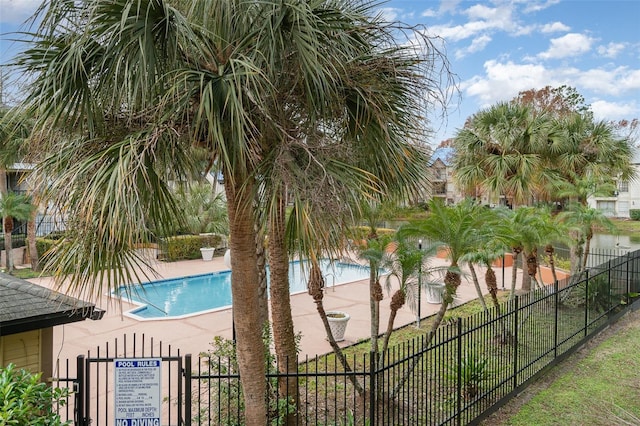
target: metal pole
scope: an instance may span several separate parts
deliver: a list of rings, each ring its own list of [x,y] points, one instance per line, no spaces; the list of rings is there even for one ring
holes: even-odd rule
[[[422,242],[421,238],[418,242],[418,246],[420,253],[420,259],[418,275],[418,295],[417,318],[417,322],[416,326],[419,328],[420,327],[421,311],[421,301],[422,285],[421,281],[422,267]]]

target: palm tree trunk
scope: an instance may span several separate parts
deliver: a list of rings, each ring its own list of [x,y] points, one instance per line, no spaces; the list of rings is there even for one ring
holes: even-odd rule
[[[531,278],[527,281],[523,280],[523,285],[522,289],[525,291],[531,291],[532,283],[537,287],[536,273],[538,272],[537,251],[534,247],[530,252],[524,252],[526,260],[527,270],[527,275]]]
[[[461,281],[460,275],[456,272],[451,271],[452,268],[457,268],[457,264],[452,264],[447,272],[445,276],[445,292],[442,303],[438,312],[424,342],[422,349],[424,349],[429,346],[435,335],[437,330],[442,322],[449,306],[453,301]],[[392,391],[391,396],[395,397],[402,388],[419,362],[419,357],[415,357],[411,365],[406,370],[404,374]]]
[[[258,271],[259,281],[259,299],[260,309],[259,307],[260,322],[264,328],[269,326],[269,318],[268,285],[267,274],[266,270],[267,258],[266,251],[264,245],[265,241],[264,234],[256,222],[255,228],[256,238],[256,252],[257,262],[256,266]]]
[[[232,292],[233,314],[236,333],[236,345],[241,384],[243,388],[246,424],[253,426],[264,425],[267,420],[266,391],[266,363],[262,331],[258,296],[259,292],[259,279],[256,266],[256,257],[253,207],[250,191],[252,183],[226,178],[225,189],[227,199],[230,225],[230,248],[233,254],[231,259],[232,269]],[[229,172],[224,176],[233,176]]]
[[[374,262],[370,262],[370,279],[369,283],[370,289],[370,313],[371,317],[370,326],[371,352],[377,361],[379,347],[378,346],[379,324],[380,320],[379,315],[379,308],[383,295],[381,286],[379,280],[377,269],[377,267]]]
[[[4,218],[4,242],[5,248],[6,264],[8,273],[12,273],[14,268],[13,262],[12,249],[12,241],[13,221],[12,217],[8,216]]]
[[[554,251],[555,251],[553,245],[549,244],[545,247],[545,253],[548,257],[549,266],[553,276],[554,284],[558,282],[555,266]]]
[[[323,298],[324,280],[316,261],[312,258],[312,264],[309,276],[308,291],[313,299],[320,317],[323,323],[328,340],[336,357],[340,362],[344,370],[348,373],[352,371],[351,367],[334,337],[323,305]],[[350,374],[348,377],[360,397],[364,398],[366,396],[363,388],[358,381],[356,376]]]
[[[513,257],[512,276],[510,292],[509,299],[511,302],[515,297],[515,293],[517,278],[517,269],[518,259],[522,249],[515,247],[517,248],[512,248]]]
[[[36,241],[36,231],[37,209],[34,208],[31,214],[31,216],[27,224],[27,238],[28,244],[29,262],[31,265],[31,269],[36,272],[40,271],[39,258]]]
[[[278,368],[280,373],[287,374],[297,372],[297,354],[293,321],[291,313],[290,288],[288,275],[289,261],[285,238],[285,207],[284,198],[281,193],[276,196],[277,210],[269,216],[269,237],[268,241],[270,265],[270,294],[273,336]],[[279,378],[279,397],[297,405],[299,400],[298,393],[298,379],[294,376],[289,377],[283,376]],[[296,415],[287,415],[287,424],[296,424]]]
[[[588,264],[588,258],[590,250],[590,244],[593,237],[593,231],[590,226],[588,230],[586,237],[585,245],[582,264],[584,269],[586,269]]]
[[[396,315],[398,311],[405,303],[406,297],[404,290],[400,289],[393,294],[390,306],[390,316],[388,322],[387,329],[384,336],[383,345],[380,353],[383,358],[385,356],[387,351],[390,337],[393,331],[393,327]]]
[[[468,264],[472,276],[472,280],[474,284],[478,297],[478,299],[480,302],[484,310],[486,311],[488,310],[478,279],[475,269],[472,263],[470,261]]]
[[[500,304],[497,295],[498,289],[496,275],[493,269],[490,264],[487,264],[487,269],[485,273],[485,282],[492,299],[492,302],[499,316],[500,313]]]

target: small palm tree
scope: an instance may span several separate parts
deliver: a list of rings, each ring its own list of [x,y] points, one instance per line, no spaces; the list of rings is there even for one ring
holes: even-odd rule
[[[422,265],[423,259],[423,252],[417,246],[414,241],[403,238],[399,238],[390,243],[386,249],[390,254],[385,258],[388,260],[381,265],[390,271],[385,280],[387,288],[390,291],[392,284],[392,278],[397,279],[399,286],[392,296],[390,304],[390,314],[386,331],[384,337],[381,355],[384,356],[388,348],[389,340],[393,331],[393,326],[397,313],[404,305],[407,299],[415,300],[417,295],[415,290],[420,291],[417,287],[417,274]]]
[[[210,233],[214,233],[223,235],[227,235],[229,231],[229,225],[226,202],[222,193],[214,193],[212,185],[205,183],[198,183],[186,188],[181,186],[177,192],[177,201],[184,213],[187,230],[191,234]]]
[[[9,274],[13,271],[14,267],[12,253],[12,234],[14,227],[14,218],[20,220],[28,220],[35,207],[31,203],[30,197],[23,195],[10,192],[0,198],[0,213],[3,219],[3,227],[6,258],[6,264]]]
[[[605,216],[600,210],[589,207],[580,203],[571,203],[566,210],[559,215],[559,220],[577,231],[574,235],[574,239],[573,244],[578,246],[578,253],[582,254],[581,258],[579,257],[572,274],[580,274],[587,266],[587,262],[590,250],[590,246],[594,233],[594,227],[603,227],[613,234],[617,233],[617,229],[610,219]]]

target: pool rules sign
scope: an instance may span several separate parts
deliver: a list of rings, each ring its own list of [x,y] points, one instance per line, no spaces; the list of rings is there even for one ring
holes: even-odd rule
[[[115,384],[114,398],[115,416],[115,426],[160,426],[161,390],[160,384],[162,363],[160,358],[128,358],[114,360]]]

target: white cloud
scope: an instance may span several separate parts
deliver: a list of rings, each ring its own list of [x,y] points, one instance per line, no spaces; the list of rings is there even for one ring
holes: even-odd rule
[[[389,7],[384,7],[379,9],[379,12],[382,16],[385,21],[392,22],[397,20],[400,12],[400,9]]]
[[[599,55],[607,58],[614,58],[618,56],[618,54],[628,48],[628,43],[616,43],[612,42],[604,46],[600,46],[596,49]]]
[[[554,22],[552,23],[546,24],[541,27],[540,30],[543,33],[564,32],[570,31],[570,27],[560,22]]]
[[[602,100],[598,100],[591,103],[591,109],[594,113],[594,117],[598,120],[603,120],[608,121],[612,120],[617,121],[617,120],[634,118],[640,116],[640,107],[637,103],[633,102],[618,103]]]
[[[4,23],[21,24],[33,14],[41,3],[41,0],[0,0],[0,22]]]
[[[443,14],[446,13],[453,13],[457,7],[457,6],[460,2],[460,0],[442,0],[439,8],[439,12]]]
[[[534,25],[528,25],[526,26],[519,24],[515,16],[515,11],[512,4],[503,4],[497,7],[490,7],[483,4],[476,4],[460,12],[468,17],[468,22],[456,25],[436,25],[429,28],[429,33],[443,37],[449,42],[453,42],[501,31],[506,32],[511,35],[521,35],[531,33],[535,27]]]
[[[581,86],[601,95],[616,96],[630,96],[632,91],[640,91],[640,69],[630,69],[627,67],[618,67],[610,70],[601,68],[591,69],[580,74],[577,79],[577,83]],[[640,97],[636,94],[636,98]]]
[[[545,0],[541,1],[531,0],[521,0],[518,2],[526,4],[525,5],[524,13],[535,12],[540,11],[560,2],[560,0]]]
[[[422,17],[435,17],[437,16],[437,12],[435,10],[431,9],[424,10],[421,14]]]
[[[583,34],[571,33],[555,39],[552,39],[550,48],[545,52],[541,53],[537,56],[543,59],[555,59],[581,55],[582,54],[589,51],[594,40],[591,38]]]
[[[481,104],[486,106],[501,101],[506,101],[511,99],[517,95],[520,91],[527,90],[534,88],[541,88],[547,85],[555,86],[559,85],[552,74],[544,66],[531,64],[520,65],[509,61],[505,63],[500,63],[494,60],[491,60],[484,63],[486,77],[475,76],[471,80],[461,83],[461,89],[469,96],[478,98]]]
[[[468,80],[461,83],[460,87],[467,98],[475,98],[478,107],[486,107],[500,101],[508,101],[524,90],[543,88],[548,85],[554,87],[565,85],[573,87],[587,99],[597,117],[609,120],[636,117],[640,115],[640,106],[637,101],[640,97],[640,69],[630,69],[626,67],[619,67],[612,69],[591,69],[586,71],[571,67],[557,68],[548,68],[539,64],[518,64],[510,61],[502,62],[494,60],[484,62],[485,76],[475,76]],[[589,100],[589,95],[599,96],[595,101]],[[622,100],[617,101],[612,97],[617,97]]]
[[[473,39],[472,43],[468,47],[460,49],[455,52],[456,59],[460,59],[470,54],[483,50],[492,39],[489,35],[484,35]]]

